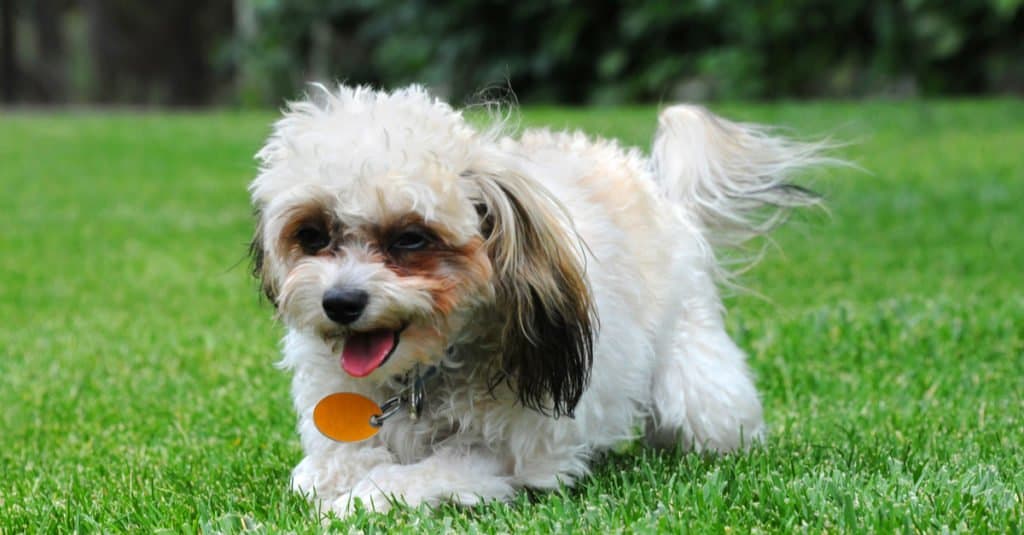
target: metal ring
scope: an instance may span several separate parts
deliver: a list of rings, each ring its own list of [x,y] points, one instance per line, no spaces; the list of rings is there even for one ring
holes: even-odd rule
[[[369,423],[372,427],[378,428],[382,426],[385,420],[394,415],[399,409],[402,402],[402,399],[398,397],[393,397],[386,401],[381,407],[382,414],[370,416]]]
[[[409,405],[409,416],[411,420],[416,421],[422,408],[424,395],[422,378],[418,377],[414,380],[412,390],[410,394]]]

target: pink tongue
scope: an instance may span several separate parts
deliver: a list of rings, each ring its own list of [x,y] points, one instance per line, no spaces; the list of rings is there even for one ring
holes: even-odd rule
[[[374,332],[352,334],[346,341],[341,358],[341,363],[344,370],[354,377],[363,377],[369,375],[382,364],[392,350],[396,342],[394,332],[389,330],[372,331]]]

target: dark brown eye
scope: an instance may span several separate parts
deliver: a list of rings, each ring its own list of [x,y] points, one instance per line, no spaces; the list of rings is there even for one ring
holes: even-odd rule
[[[330,236],[326,231],[320,228],[311,226],[299,228],[295,235],[295,239],[306,255],[313,255],[329,245],[330,241]]]
[[[389,249],[395,251],[415,251],[423,249],[427,247],[432,243],[433,239],[429,234],[424,231],[418,230],[406,230],[397,235],[390,243]]]

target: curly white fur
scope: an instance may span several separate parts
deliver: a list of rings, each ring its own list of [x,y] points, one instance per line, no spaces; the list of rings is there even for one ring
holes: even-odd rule
[[[760,127],[727,122],[696,106],[674,106],[662,111],[651,157],[609,141],[575,133],[528,130],[516,138],[474,128],[458,112],[415,86],[391,92],[344,86],[290,106],[260,153],[261,172],[250,188],[260,218],[253,246],[257,271],[287,328],[282,365],[294,374],[292,390],[305,457],[294,470],[292,485],[341,516],[351,511],[356,499],[379,512],[399,501],[414,505],[508,499],[520,487],[551,489],[584,476],[594,455],[644,430],[653,445],[728,453],[760,439],[764,432],[761,405],[743,354],[724,330],[713,244],[736,242],[768,228],[781,208],[814,202],[814,198],[786,183],[792,173],[819,162],[818,147],[781,140]],[[311,418],[318,400],[337,391],[357,392],[382,402],[400,386],[395,380],[417,363],[438,364],[441,373],[429,383],[426,411],[417,422],[400,413],[365,443],[337,443],[320,434]],[[411,214],[437,231],[446,259],[420,258],[415,275],[395,263],[374,230]],[[528,378],[528,365],[507,354],[510,340],[520,335],[524,349],[540,347],[536,337],[567,326],[576,325],[566,376],[581,371],[579,386],[550,377]],[[351,377],[339,365],[339,351],[352,332],[408,325],[392,357],[366,378]],[[336,326],[320,306],[325,290],[354,286],[368,291],[371,303],[352,326]],[[288,243],[302,218],[326,218],[333,244],[314,254],[304,254]],[[548,331],[531,324],[546,319]]]

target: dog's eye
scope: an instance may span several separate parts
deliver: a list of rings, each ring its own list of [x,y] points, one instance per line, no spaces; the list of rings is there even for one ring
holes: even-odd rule
[[[308,226],[300,229],[295,233],[295,238],[305,254],[313,255],[325,247],[330,243],[330,236],[323,230],[316,227]]]
[[[390,244],[388,249],[402,251],[414,251],[423,249],[431,244],[432,238],[425,232],[418,230],[407,230],[397,235]]]

